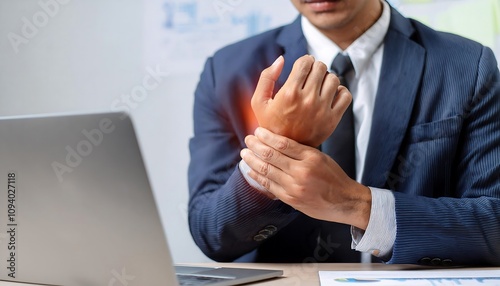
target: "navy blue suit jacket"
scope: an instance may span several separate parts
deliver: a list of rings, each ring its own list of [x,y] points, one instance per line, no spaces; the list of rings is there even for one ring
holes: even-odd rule
[[[421,263],[429,261],[456,264],[487,264],[500,265],[500,75],[494,55],[490,49],[472,41],[454,35],[437,32],[392,10],[390,26],[384,42],[384,54],[362,184],[369,186],[394,190],[396,203],[397,234],[390,263]],[[253,116],[250,106],[250,100],[261,71],[268,66],[280,55],[285,56],[285,67],[276,89],[284,83],[295,60],[307,52],[307,44],[301,30],[300,18],[293,23],[223,48],[207,61],[195,94],[194,113],[194,136],[190,142],[191,161],[189,168],[189,224],[195,242],[208,257],[220,261],[232,261],[250,252],[252,261],[302,262],[350,261],[349,245],[338,246],[327,241],[318,246],[318,232],[328,231],[328,223],[310,218],[279,201],[270,200],[249,186],[237,168],[246,135],[253,132]],[[334,236],[351,236],[346,232],[330,234]]]

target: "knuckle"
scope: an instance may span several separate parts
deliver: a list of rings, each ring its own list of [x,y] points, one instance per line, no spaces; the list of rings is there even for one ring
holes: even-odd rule
[[[304,194],[307,190],[303,185],[299,185],[295,187],[295,193],[301,196],[303,195],[301,194]]]
[[[316,101],[317,97],[315,96],[308,96],[303,98],[303,102],[302,103],[305,108],[310,108],[315,106]]]
[[[326,80],[331,84],[337,83],[337,80],[339,84],[340,82],[337,76],[331,73],[328,73],[326,77]]]
[[[296,177],[296,181],[301,184],[305,182],[306,182],[311,179],[313,174],[312,175],[309,169],[304,169],[303,171],[299,173]],[[303,191],[302,187],[298,186],[297,188],[296,186],[296,191],[299,192],[303,192]]]
[[[298,68],[298,72],[302,75],[305,75],[309,73],[310,69],[310,65],[308,65],[305,63],[301,64],[300,64]]]
[[[287,89],[283,91],[283,96],[284,98],[289,100],[293,100],[299,92],[296,90],[292,88],[287,88]]]
[[[319,61],[315,61],[313,65],[313,68],[323,72],[326,73],[328,69],[326,65],[323,62]]]
[[[261,155],[263,159],[268,160],[272,159],[274,156],[274,150],[271,149],[271,148],[267,148],[264,150],[263,151]]]
[[[340,79],[335,74],[331,73],[329,73],[327,77],[327,79],[331,84],[335,86],[339,86],[340,84]]]
[[[339,96],[344,99],[345,99],[346,104],[349,105],[352,100],[352,96],[348,89],[344,87],[341,87],[338,93],[338,97]]]
[[[310,64],[308,65],[312,65],[315,61],[315,58],[313,56],[309,55],[305,55],[301,56],[299,59],[298,58],[296,62],[305,63]]]
[[[321,157],[316,155],[317,154],[312,154],[308,151],[307,150],[305,155],[308,159],[311,164],[315,165],[319,163],[322,163],[322,159]]]
[[[268,190],[270,189],[270,183],[269,179],[265,178],[267,177],[259,176],[257,182],[263,187]]]
[[[308,159],[311,165],[314,166],[322,165],[326,164],[326,157],[324,154],[310,151],[306,151],[306,153],[305,155]]]
[[[280,151],[286,151],[289,147],[289,141],[283,138],[277,141],[275,145],[275,148]]]
[[[294,66],[297,70],[298,71],[302,73],[307,73],[310,71],[311,65],[315,64],[314,63],[314,59],[312,57],[308,56],[304,56],[300,58],[294,63]]]
[[[292,170],[293,178],[295,186],[292,188],[295,189],[303,183],[303,182],[308,180],[308,175],[307,177],[308,169],[303,166],[292,166]]]
[[[259,173],[265,176],[267,176],[269,173],[269,165],[268,163],[264,163],[260,165],[259,169]]]

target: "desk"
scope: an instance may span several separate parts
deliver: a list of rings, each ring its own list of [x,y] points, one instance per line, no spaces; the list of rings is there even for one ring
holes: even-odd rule
[[[434,269],[426,266],[410,265],[387,265],[378,263],[376,264],[362,264],[358,263],[346,264],[325,263],[315,264],[281,264],[253,263],[198,263],[194,264],[184,264],[182,265],[217,267],[232,267],[249,268],[272,269],[278,269],[284,271],[283,277],[250,284],[247,285],[278,286],[299,286],[303,285],[308,286],[320,286],[318,271],[331,270],[340,270],[351,271],[355,270],[364,271],[389,270],[406,270],[429,269]],[[500,271],[500,267],[494,268],[473,268],[475,269],[487,269]],[[466,269],[471,271],[472,268],[455,268],[457,269],[452,271],[460,271]]]
[[[320,286],[319,280],[318,271],[327,270],[341,270],[350,271],[357,270],[361,271],[392,270],[400,270],[433,269],[428,267],[413,265],[396,265],[374,264],[361,264],[357,263],[347,264],[336,264],[332,263],[314,264],[289,264],[253,263],[183,263],[179,265],[197,266],[218,267],[258,268],[261,269],[277,269],[285,271],[282,277],[250,284],[245,284],[255,286],[259,285],[268,286]],[[0,281],[0,286],[37,286],[33,284],[16,283]],[[500,271],[500,266],[493,268],[474,268],[477,269],[483,269],[496,270]],[[470,270],[473,268],[457,268],[452,271],[460,271],[465,269]]]

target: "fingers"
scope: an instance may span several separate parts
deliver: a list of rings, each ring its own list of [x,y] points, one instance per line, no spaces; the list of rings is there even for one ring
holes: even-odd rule
[[[315,61],[314,56],[306,55],[300,58],[295,62],[286,85],[293,90],[302,90],[302,94],[306,96],[321,97],[321,100],[330,103],[327,105],[332,106],[332,102],[337,92],[337,90],[340,85],[340,81],[337,76],[328,72],[328,67],[323,63],[319,61]],[[293,95],[297,95],[300,93],[288,93]]]
[[[244,149],[240,151],[240,155],[244,162],[250,167],[250,171],[247,173],[251,178],[269,192],[262,192],[271,199],[276,199],[284,191],[282,187],[272,179],[274,177],[280,179],[282,179],[287,176],[287,175],[280,170],[276,168],[270,164],[260,159],[255,153],[248,149]]]
[[[284,60],[283,56],[279,56],[271,66],[267,68],[262,71],[255,91],[253,97],[251,101],[264,102],[272,98],[274,89],[275,83],[278,79],[282,71],[284,64]]]
[[[321,90],[328,72],[327,66],[323,63],[319,61],[315,61],[312,66],[309,74],[303,87],[304,94],[310,96],[316,96],[314,97],[320,96],[320,92]]]
[[[291,179],[289,174],[290,174],[291,165],[294,163],[295,159],[291,158],[263,142],[254,135],[250,135],[245,138],[245,142],[249,149],[243,149],[240,153],[243,160],[252,170],[248,175],[266,189],[274,195],[279,198],[284,189],[280,186],[286,185]],[[275,135],[281,138],[286,138],[281,136]],[[268,132],[273,135],[274,134],[266,130]]]
[[[308,55],[304,55],[295,61],[295,62],[285,85],[287,85],[294,90],[302,90],[304,87],[307,79],[315,61],[314,57]]]
[[[248,140],[245,141],[248,147],[254,151],[258,151],[263,160],[271,163],[275,166],[283,170],[288,170],[293,162],[293,160],[299,160],[303,158],[303,153],[309,151],[311,147],[303,145],[289,138],[275,134],[264,128],[260,127],[255,130],[255,136],[257,140],[253,140],[252,136],[247,136]],[[260,143],[263,145],[258,145]]]
[[[275,166],[281,170],[288,169],[289,165],[290,158],[288,158],[277,150],[261,141],[255,136],[250,135],[245,138],[245,142],[249,149],[260,159],[264,162],[269,163]],[[261,166],[258,171],[262,174],[267,176],[269,172],[268,171],[266,166]]]
[[[343,114],[351,103],[352,101],[352,96],[348,89],[347,88],[343,86],[339,86],[338,89],[337,94],[333,100],[332,105],[333,112],[337,114]]]
[[[332,73],[328,73],[325,77],[323,83],[320,94],[321,100],[325,102],[331,108],[333,108],[333,102],[338,92],[338,89],[340,85],[340,81],[338,77]]]

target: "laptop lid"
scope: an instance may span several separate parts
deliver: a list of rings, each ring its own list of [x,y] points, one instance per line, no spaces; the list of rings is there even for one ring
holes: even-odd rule
[[[177,285],[170,255],[131,120],[127,115],[115,113],[0,118],[0,279],[12,281],[54,285],[100,285],[116,286]]]
[[[173,266],[154,198],[149,182],[131,119],[124,113],[98,113],[100,114],[48,115],[0,118],[0,249],[0,280],[52,285],[86,285],[132,286],[178,285],[175,271],[186,285],[233,285],[266,279],[282,275],[282,270],[194,267]]]

